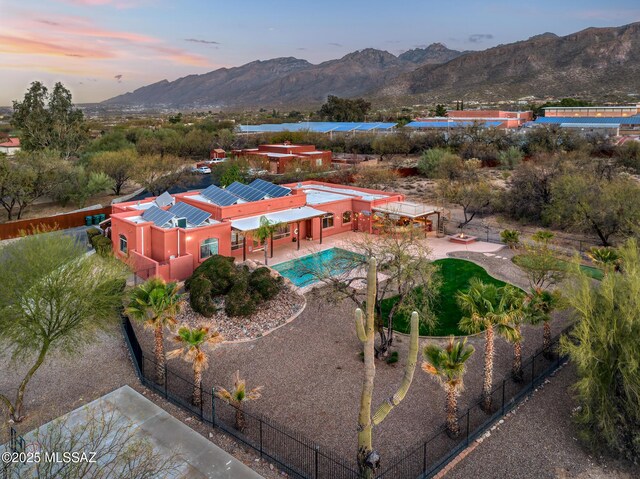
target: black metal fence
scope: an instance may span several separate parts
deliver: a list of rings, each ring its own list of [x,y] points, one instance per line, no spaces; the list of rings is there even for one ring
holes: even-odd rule
[[[214,391],[206,390],[168,368],[164,369],[162,377],[158,378],[154,358],[146,355],[141,348],[129,319],[123,316],[122,323],[125,340],[130,350],[136,372],[144,385],[214,428],[220,428],[293,477],[307,479],[333,478],[338,479],[358,479],[359,475],[356,465],[299,433],[281,425],[266,416],[242,410],[244,426],[240,429],[237,425],[238,408],[215,396]],[[382,456],[385,465],[375,479],[420,478],[432,477],[473,440],[481,435],[497,420],[515,407],[522,398],[529,394],[567,359],[558,352],[560,334],[553,339],[550,347],[546,350],[540,349],[522,363],[522,380],[517,382],[507,377],[492,391],[491,399],[492,407],[488,413],[483,410],[479,401],[466,410],[459,418],[460,435],[454,438],[450,437],[444,425],[431,437],[412,446],[396,457]],[[568,332],[568,327],[561,334]]]

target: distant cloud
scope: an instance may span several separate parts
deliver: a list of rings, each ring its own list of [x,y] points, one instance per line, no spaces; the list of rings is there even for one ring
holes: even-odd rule
[[[123,75],[122,74],[118,74],[113,77],[119,82],[117,83],[121,83],[121,81],[123,77]]]
[[[40,19],[41,20],[37,20],[37,22],[47,25],[54,26],[61,26],[61,24],[50,20]]]
[[[188,38],[183,41],[189,42],[205,44],[218,45],[220,44],[220,42],[207,40],[191,38]]]
[[[385,43],[390,44],[397,44],[402,42],[399,40],[388,40],[386,41],[385,42]]]
[[[332,46],[339,47],[343,47],[343,45],[339,43],[334,42],[330,42],[327,44]]]
[[[304,47],[298,47],[297,50],[304,51],[305,51],[308,49]]]
[[[141,2],[137,0],[58,0],[58,2],[63,3],[79,6],[95,7],[96,6],[111,6],[119,9],[132,8],[138,6]]]
[[[495,37],[491,34],[473,34],[468,37],[467,41],[471,43],[480,43],[486,40],[490,40],[494,38]]]

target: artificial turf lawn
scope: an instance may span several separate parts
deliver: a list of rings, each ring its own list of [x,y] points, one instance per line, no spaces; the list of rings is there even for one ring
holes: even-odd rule
[[[599,281],[604,277],[604,271],[598,268],[584,265],[579,265],[580,269],[590,277]],[[557,269],[560,271],[567,271],[571,268],[571,263],[567,261],[561,259],[557,259]],[[516,264],[519,265],[520,258],[525,255],[518,255],[513,257],[512,261]]]
[[[485,283],[492,283],[500,287],[505,285],[506,283],[490,276],[485,269],[469,261],[449,258],[434,261],[433,263],[439,266],[442,282],[434,306],[437,323],[433,329],[428,329],[425,324],[420,324],[420,335],[441,336],[454,335],[458,336],[467,334],[458,329],[458,323],[463,315],[456,301],[456,292],[468,290],[469,282],[472,277],[477,277]],[[397,313],[394,318],[393,330],[405,333],[410,333],[410,314]],[[385,318],[393,305],[397,300],[396,296],[382,301],[382,313]],[[416,288],[417,295],[421,288]]]

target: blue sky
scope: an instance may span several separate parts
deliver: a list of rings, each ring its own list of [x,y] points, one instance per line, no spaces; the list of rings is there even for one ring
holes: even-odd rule
[[[452,2],[425,0],[386,1],[330,0],[312,2],[285,0],[235,2],[214,0],[25,0],[21,2],[0,0],[3,13],[3,26],[0,32],[0,60],[3,66],[0,104],[7,104],[23,95],[31,81],[41,80],[49,84],[61,80],[71,89],[77,102],[99,101],[153,82],[226,67],[238,66],[253,60],[293,55],[317,63],[342,56],[357,49],[372,47],[396,53],[438,41],[458,50],[478,50],[523,39],[547,31],[564,35],[592,26],[615,26],[640,21],[640,3],[636,0],[572,0],[562,1],[540,0],[536,2],[459,0]]]

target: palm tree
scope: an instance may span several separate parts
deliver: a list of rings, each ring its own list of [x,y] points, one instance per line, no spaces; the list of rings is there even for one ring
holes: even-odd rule
[[[193,367],[194,377],[193,404],[196,406],[201,406],[201,395],[202,371],[208,367],[208,356],[206,352],[202,347],[208,344],[213,345],[222,342],[223,338],[218,331],[211,332],[209,328],[204,326],[193,327],[183,326],[178,329],[177,335],[172,339],[181,346],[167,353],[167,358],[172,359],[182,356],[185,361],[192,363]]]
[[[260,219],[260,224],[258,228],[253,231],[252,235],[259,243],[263,245],[264,253],[265,265],[267,265],[268,259],[268,240],[273,234],[281,225],[281,223],[272,222],[263,215]]]
[[[607,247],[593,247],[588,250],[587,255],[595,264],[602,265],[606,270],[611,269],[619,272],[621,260],[620,255],[615,248]]]
[[[520,232],[516,230],[505,229],[500,233],[501,239],[510,249],[515,250],[518,246],[520,242]]]
[[[217,387],[216,394],[218,397],[230,404],[236,409],[235,418],[235,428],[240,431],[243,431],[245,426],[245,419],[243,409],[244,402],[251,400],[255,400],[260,399],[263,386],[258,386],[247,392],[246,387],[245,380],[240,378],[239,371],[236,371],[233,376],[234,385],[232,390],[228,391],[222,387]]]
[[[526,306],[526,311],[528,322],[535,325],[543,322],[543,348],[544,354],[548,357],[551,353],[551,328],[550,323],[552,319],[551,312],[558,306],[560,298],[558,293],[549,292],[538,288],[533,290],[529,296]]]
[[[446,394],[446,404],[447,426],[448,433],[453,437],[458,436],[459,432],[457,398],[464,387],[463,382],[463,377],[466,369],[465,364],[474,352],[473,346],[466,346],[467,339],[456,342],[454,336],[450,336],[448,344],[445,348],[435,345],[427,345],[422,352],[425,360],[422,365],[422,369],[426,372],[434,376],[444,387]]]
[[[514,355],[513,353],[512,378],[517,382],[521,382],[523,377],[522,366],[522,349],[523,337],[521,333],[521,326],[527,319],[524,308],[526,296],[524,292],[520,289],[511,287],[506,290],[502,293],[507,296],[504,300],[507,309],[511,314],[511,321],[517,334],[507,338],[513,345]]]
[[[156,366],[156,381],[160,384],[164,384],[165,366],[164,336],[163,331],[165,327],[172,328],[176,323],[175,318],[179,312],[184,302],[183,295],[178,293],[178,287],[176,283],[167,283],[159,277],[153,277],[133,290],[130,303],[125,312],[132,318],[142,322],[145,327],[154,329],[155,339],[154,351]]]
[[[516,312],[510,305],[515,287],[508,285],[501,287],[483,282],[477,278],[471,278],[468,292],[458,291],[457,296],[458,304],[467,315],[461,319],[459,326],[461,330],[470,333],[478,333],[484,331],[485,337],[484,364],[484,373],[482,397],[482,406],[486,413],[491,411],[491,394],[493,375],[494,336],[495,332],[513,342],[519,334],[513,323]]]

